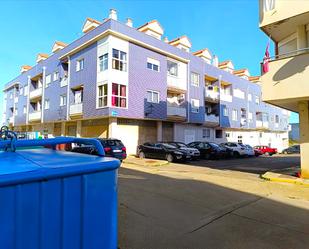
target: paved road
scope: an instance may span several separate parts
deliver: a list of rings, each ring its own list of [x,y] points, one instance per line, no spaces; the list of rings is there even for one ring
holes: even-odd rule
[[[289,168],[296,167],[300,165],[300,155],[283,155],[277,154],[279,155],[267,156],[263,156],[256,158],[257,157],[247,158],[232,159],[224,160],[202,160],[190,162],[191,165],[198,166],[203,166],[211,168],[218,169],[226,170],[226,169],[252,173],[261,174],[267,171],[272,170],[277,170]]]
[[[168,166],[152,167],[124,164],[119,171],[119,248],[124,249],[246,249],[309,249],[309,188],[294,185],[275,183],[264,181],[255,174],[235,170],[238,160],[227,161],[234,165],[233,170],[220,170],[212,168],[181,164],[169,164]],[[291,157],[278,159],[284,162],[289,161]],[[270,160],[270,165],[273,159],[257,159],[263,162]],[[224,161],[214,162],[221,165]]]

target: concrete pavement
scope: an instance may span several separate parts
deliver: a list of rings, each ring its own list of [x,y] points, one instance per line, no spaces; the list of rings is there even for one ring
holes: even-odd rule
[[[217,249],[224,248],[234,249],[245,248],[276,248],[281,249],[300,248],[309,249],[309,188],[292,185],[267,182],[261,179],[255,174],[235,171],[211,169],[206,167],[190,166],[182,164],[171,164],[160,167],[137,166],[130,164],[124,164],[119,172],[119,245],[121,249],[170,248],[185,249],[213,248]]]

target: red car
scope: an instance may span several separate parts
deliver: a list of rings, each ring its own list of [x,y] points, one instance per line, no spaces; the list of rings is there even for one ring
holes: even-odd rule
[[[272,156],[272,155],[277,153],[277,149],[275,148],[271,148],[268,146],[255,146],[254,149],[261,151],[262,154]]]

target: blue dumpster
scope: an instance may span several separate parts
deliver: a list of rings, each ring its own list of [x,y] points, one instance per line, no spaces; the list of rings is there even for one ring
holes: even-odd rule
[[[102,145],[95,140],[89,139],[65,138],[54,138],[56,139],[34,140],[0,141],[0,148],[7,151],[0,151],[0,248],[7,249],[99,249],[117,248],[117,170],[120,165],[118,160],[105,157]],[[31,146],[49,146],[54,148],[57,144],[65,143],[82,143],[95,145],[101,157],[43,148],[30,149],[24,148]],[[20,151],[17,147],[23,147]]]

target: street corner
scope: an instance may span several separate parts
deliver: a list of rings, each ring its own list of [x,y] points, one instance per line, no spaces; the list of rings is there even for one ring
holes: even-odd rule
[[[292,184],[301,185],[307,187],[309,187],[309,181],[308,179],[304,179],[286,174],[271,172],[267,172],[263,174],[261,174],[261,177],[262,179],[274,182],[288,183]]]

